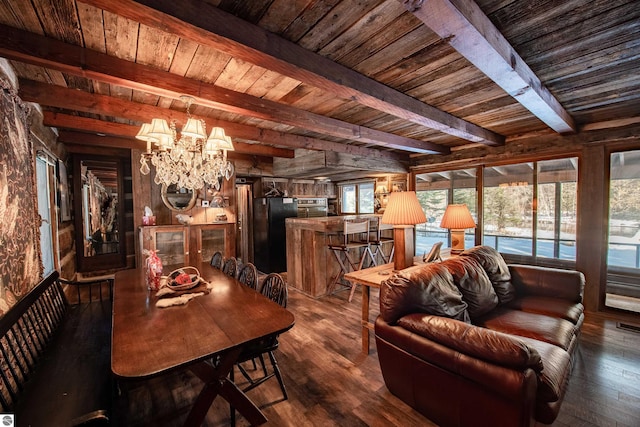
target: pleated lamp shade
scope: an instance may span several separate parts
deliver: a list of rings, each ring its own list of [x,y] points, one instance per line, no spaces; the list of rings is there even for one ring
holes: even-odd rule
[[[382,223],[397,225],[413,225],[423,223],[427,221],[425,214],[417,198],[415,191],[407,191],[403,192],[394,192],[390,193],[388,203],[385,211],[381,220]]]

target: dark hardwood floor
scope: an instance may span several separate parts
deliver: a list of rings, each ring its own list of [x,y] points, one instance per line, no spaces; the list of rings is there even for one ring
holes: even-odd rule
[[[264,412],[272,426],[424,426],[435,425],[388,392],[382,378],[375,349],[367,357],[361,354],[360,326],[361,292],[357,292],[353,302],[347,303],[348,291],[315,300],[291,289],[288,308],[297,316],[294,328],[280,337],[280,347],[276,354],[290,397],[284,402],[275,377],[248,393]],[[640,315],[588,313],[586,319],[569,388],[555,426],[640,426],[640,332],[617,328],[617,322],[640,325]],[[121,393],[116,403],[116,425],[132,426],[139,425],[168,426],[181,425],[203,383],[188,372],[179,372],[140,382],[120,384]],[[229,425],[229,407],[219,397],[209,411],[204,426]],[[372,312],[377,315],[378,291],[372,290]],[[244,426],[248,423],[238,414],[237,425]],[[242,377],[236,369],[236,380]]]

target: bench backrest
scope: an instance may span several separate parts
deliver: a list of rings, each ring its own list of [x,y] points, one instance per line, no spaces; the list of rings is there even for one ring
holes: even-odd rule
[[[37,285],[25,296],[12,307],[0,320],[0,397],[0,412],[10,411],[14,406],[26,382],[33,371],[39,358],[54,335],[67,310],[68,302],[58,281],[59,273],[55,271]]]

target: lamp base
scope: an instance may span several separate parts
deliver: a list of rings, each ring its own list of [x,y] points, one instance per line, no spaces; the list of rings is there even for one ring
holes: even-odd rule
[[[414,233],[414,226],[410,225],[394,225],[394,270],[398,271],[413,266],[413,259],[415,254]]]
[[[465,249],[465,229],[459,230],[455,230],[451,229],[451,254],[458,254],[462,253]]]

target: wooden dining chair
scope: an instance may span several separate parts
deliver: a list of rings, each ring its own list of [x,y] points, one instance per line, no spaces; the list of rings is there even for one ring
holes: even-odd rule
[[[220,270],[222,270],[224,260],[223,255],[220,251],[216,251],[213,255],[211,261],[210,260],[210,265]]]
[[[257,290],[258,282],[258,272],[256,267],[251,263],[246,263],[240,270],[238,274],[238,281],[246,285],[255,290]]]
[[[237,273],[238,265],[237,259],[234,257],[232,257],[225,260],[222,268],[222,272],[227,275],[235,278]]]
[[[236,365],[242,374],[250,384],[241,391],[246,392],[256,387],[275,376],[277,379],[283,394],[283,400],[288,400],[288,395],[283,380],[274,352],[278,347],[278,336],[276,335],[264,339],[244,349],[240,356]],[[282,276],[277,273],[271,273],[264,279],[260,293],[273,301],[286,308],[288,297],[288,292],[287,285]],[[263,376],[255,379],[250,375],[241,364],[245,362],[253,360],[257,358],[260,360]],[[272,373],[268,372],[263,355],[268,354],[272,367]],[[232,407],[231,411],[232,425],[235,420],[235,411]],[[232,369],[230,375],[231,381],[234,381],[234,374]]]

